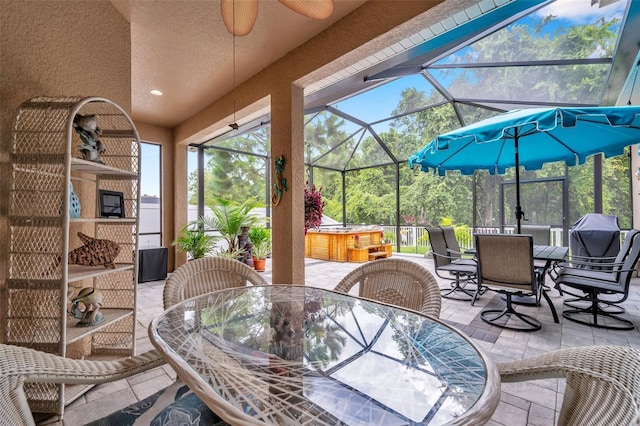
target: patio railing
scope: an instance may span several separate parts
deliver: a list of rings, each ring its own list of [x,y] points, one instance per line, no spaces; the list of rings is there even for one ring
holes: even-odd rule
[[[423,226],[400,226],[400,235],[401,247],[414,248],[416,253],[423,253],[430,250],[428,239],[428,234]],[[474,248],[473,228],[468,228],[462,227],[457,229],[457,235],[460,246],[464,249]],[[559,227],[551,229],[551,245],[556,246],[563,246],[563,229]],[[395,226],[383,226],[385,237],[391,236],[394,252],[396,249],[396,243],[398,239]],[[474,233],[500,233],[500,227],[486,227],[484,228],[476,228]],[[515,233],[515,227],[505,227],[505,233]],[[627,230],[621,230],[621,245],[624,241]],[[408,249],[407,252],[412,251]]]

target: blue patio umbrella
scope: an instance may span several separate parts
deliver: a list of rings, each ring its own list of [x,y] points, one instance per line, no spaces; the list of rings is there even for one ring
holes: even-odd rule
[[[640,143],[640,106],[618,106],[612,107],[555,108],[536,108],[510,111],[438,136],[422,149],[408,158],[409,168],[419,164],[424,172],[430,170],[442,176],[448,170],[457,170],[466,175],[472,174],[477,170],[488,170],[491,174],[504,173],[507,168],[516,167],[516,209],[517,230],[520,234],[520,223],[524,216],[520,203],[519,165],[528,170],[538,170],[547,162],[563,161],[568,165],[583,164],[588,156],[601,153],[606,157],[622,155],[626,146]]]

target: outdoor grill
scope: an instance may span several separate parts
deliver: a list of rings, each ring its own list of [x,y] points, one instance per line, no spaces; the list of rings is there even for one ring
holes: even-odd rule
[[[572,256],[593,257],[606,257],[615,258],[620,249],[620,231],[617,216],[593,213],[585,215],[577,221],[574,224],[570,231],[570,248]],[[592,263],[602,263],[594,260],[593,259]]]

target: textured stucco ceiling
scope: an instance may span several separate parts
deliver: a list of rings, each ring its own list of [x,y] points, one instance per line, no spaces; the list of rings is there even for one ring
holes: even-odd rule
[[[260,0],[257,20],[253,29],[248,35],[235,38],[235,80],[233,71],[234,41],[224,26],[220,13],[220,0],[195,0],[187,1],[165,0],[112,0],[113,5],[131,22],[132,52],[132,115],[135,120],[171,128],[193,115],[233,88],[234,84],[239,84],[328,27],[367,1],[365,0],[335,0],[335,9],[332,17],[321,21],[308,18],[293,12],[275,0]],[[153,89],[160,89],[165,95],[158,97],[149,93]]]

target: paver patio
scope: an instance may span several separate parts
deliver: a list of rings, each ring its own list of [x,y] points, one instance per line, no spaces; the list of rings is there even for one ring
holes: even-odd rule
[[[553,289],[549,294],[560,316],[560,324],[555,324],[548,306],[543,302],[540,307],[517,307],[522,311],[539,319],[543,324],[542,330],[531,333],[518,332],[491,327],[480,320],[479,313],[488,303],[500,303],[499,295],[488,291],[472,307],[469,302],[443,299],[441,319],[468,334],[497,361],[518,359],[566,347],[593,345],[619,345],[640,348],[640,278],[633,278],[629,297],[624,304],[626,311],[624,316],[634,322],[636,329],[629,331],[617,331],[598,329],[573,323],[562,318],[562,297]],[[66,408],[63,421],[43,422],[48,424],[74,426],[97,419],[142,399],[171,384],[176,376],[172,369],[166,365],[125,380],[96,386]],[[503,383],[501,401],[489,424],[514,426],[521,425],[551,425],[555,423],[557,412],[561,406],[564,387],[564,380],[553,379],[519,383]],[[162,293],[164,280],[139,284],[138,301],[137,352],[141,353],[151,348],[147,333],[147,328],[151,320],[162,311]],[[329,262],[306,258],[306,285],[332,289],[342,277],[360,264]],[[433,260],[420,256],[400,255],[424,266],[433,272]],[[271,283],[271,266],[268,260],[264,277]],[[448,286],[448,282],[438,279],[442,288]]]

